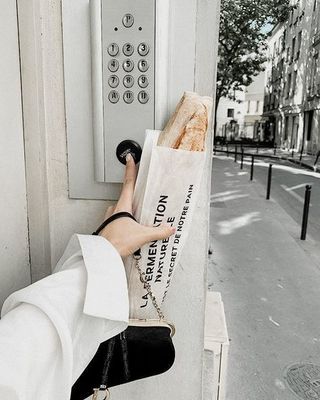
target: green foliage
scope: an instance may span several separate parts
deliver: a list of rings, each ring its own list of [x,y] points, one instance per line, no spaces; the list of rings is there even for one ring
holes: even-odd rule
[[[221,9],[219,48],[218,77],[217,82],[217,104],[221,97],[227,97],[235,101],[235,91],[242,91],[244,87],[251,84],[254,77],[264,70],[264,64],[266,60],[266,40],[269,34],[271,27],[278,23],[286,20],[291,7],[288,0],[222,0]]]

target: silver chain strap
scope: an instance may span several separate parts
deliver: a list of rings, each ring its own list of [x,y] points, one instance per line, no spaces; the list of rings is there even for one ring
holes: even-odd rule
[[[164,320],[164,315],[160,307],[157,302],[156,298],[153,293],[152,290],[151,286],[147,280],[146,279],[145,275],[147,275],[142,271],[139,260],[140,261],[142,257],[140,253],[139,255],[134,255],[133,257],[135,261],[136,267],[138,271],[140,276],[140,280],[143,284],[145,289],[146,289],[148,294],[157,313],[160,320]]]

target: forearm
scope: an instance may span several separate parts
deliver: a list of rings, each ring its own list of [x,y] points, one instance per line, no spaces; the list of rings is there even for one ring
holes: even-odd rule
[[[81,235],[76,235],[71,240],[64,256],[54,274],[10,296],[5,303],[3,309],[4,319],[0,322],[15,331],[9,344],[3,338],[9,335],[4,333],[6,329],[0,329],[0,350],[8,348],[7,358],[12,360],[12,370],[3,374],[2,383],[3,390],[7,381],[7,387],[17,381],[22,382],[18,387],[30,392],[26,400],[35,398],[38,385],[49,393],[43,397],[49,400],[68,399],[72,385],[94,355],[100,343],[126,329],[128,316],[128,302],[125,272],[120,256],[104,238]],[[39,360],[34,364],[34,354],[39,355]],[[20,363],[21,353],[25,362]],[[24,378],[29,372],[29,379]],[[21,366],[16,369],[17,362]],[[29,342],[28,346],[22,345]],[[15,349],[15,343],[19,344]]]

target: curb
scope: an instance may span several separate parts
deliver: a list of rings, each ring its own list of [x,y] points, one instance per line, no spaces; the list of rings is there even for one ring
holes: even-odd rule
[[[303,162],[301,162],[292,158],[288,158],[287,160],[297,165],[303,166],[305,168],[314,172],[320,173],[320,168],[317,166],[313,166]]]
[[[299,160],[281,155],[277,155],[258,153],[244,153],[244,156],[253,156],[263,158],[268,158],[278,160],[283,160],[288,161],[295,164],[317,173],[320,173],[320,167],[318,166],[311,165]],[[227,153],[227,152],[226,150],[215,149],[213,152]],[[231,150],[229,151],[228,151],[229,154],[235,154],[235,150]],[[237,152],[238,156],[241,156],[241,152]]]

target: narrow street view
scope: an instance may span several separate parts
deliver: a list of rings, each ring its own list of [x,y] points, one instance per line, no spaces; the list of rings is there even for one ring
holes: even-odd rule
[[[320,71],[319,67],[320,35],[320,0],[290,0],[262,2],[253,0],[222,0],[222,16],[220,28],[219,53],[211,196],[211,218],[208,289],[221,294],[229,339],[228,350],[221,356],[228,365],[227,372],[220,382],[223,400],[320,400],[320,148]]]
[[[215,156],[213,160],[213,170],[211,204],[211,250],[209,274],[209,290],[221,292],[224,303],[230,342],[228,369],[227,399],[248,400],[283,400],[296,398],[288,382],[290,378],[290,368],[298,363],[320,365],[320,298],[319,294],[320,280],[319,213],[320,175],[297,167],[289,162],[274,165],[271,199],[266,201],[266,188],[269,160],[257,161],[254,170],[254,179],[250,182],[250,165],[249,158],[241,171],[239,162],[225,156]],[[306,241],[299,241],[303,206],[304,188],[306,184],[313,184],[308,235]],[[297,391],[303,399],[318,399],[320,394],[319,386],[308,385],[305,379],[295,378]],[[319,377],[319,371],[314,375]]]

